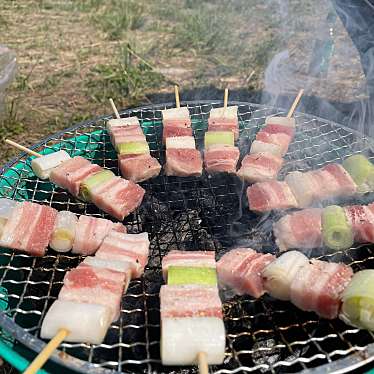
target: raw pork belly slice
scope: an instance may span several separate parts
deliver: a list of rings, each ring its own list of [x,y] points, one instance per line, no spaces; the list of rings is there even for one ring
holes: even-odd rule
[[[282,150],[280,146],[275,144],[267,143],[258,140],[254,140],[251,145],[250,152],[250,154],[263,153],[268,153],[273,155],[277,157],[281,157],[282,155]]]
[[[297,208],[298,206],[297,202],[292,192],[286,182],[282,182],[273,180],[271,181],[260,182],[248,187],[247,191],[247,195],[249,203],[249,209],[253,211],[260,212],[265,212],[278,209],[279,210],[284,209]]]
[[[270,134],[285,134],[293,138],[295,132],[293,128],[285,126],[273,124],[269,124],[261,131],[263,131]]]
[[[329,319],[337,318],[341,303],[341,295],[353,275],[353,270],[348,266],[343,264],[331,263],[312,259],[310,263],[300,268],[292,282],[290,292],[291,300],[296,306],[305,311],[313,311],[322,317]]]
[[[204,151],[204,160],[205,168],[208,173],[216,173],[221,172],[232,173],[236,173],[237,164],[240,156],[239,149],[235,147],[224,145],[213,145],[208,149]]]
[[[285,127],[295,128],[296,124],[295,118],[291,117],[292,118],[280,116],[267,116],[265,120],[265,124],[268,125],[273,124],[271,125],[287,126]]]
[[[189,120],[185,120],[187,121],[164,121],[163,124],[163,143],[165,143],[167,137],[172,137],[189,136],[193,136],[193,134],[191,126],[191,121]]]
[[[91,195],[93,203],[102,210],[116,218],[122,221],[125,217],[135,210],[142,202],[145,191],[143,188],[131,181],[125,180],[119,177],[115,177],[103,184],[99,185],[92,189]]]
[[[276,178],[280,169],[283,164],[283,159],[279,157],[275,156],[270,153],[258,153],[256,154],[247,154],[242,161],[241,167],[237,173],[239,177],[250,183],[259,182]]]
[[[363,206],[357,205],[349,206],[344,208],[345,212],[348,222],[352,227],[354,235],[355,242],[364,243],[374,243],[374,214],[373,203],[368,206]]]
[[[82,181],[87,177],[103,169],[98,165],[94,164],[80,156],[77,156],[66,161],[55,169],[53,169],[50,175],[50,181],[62,188],[66,189],[74,196],[78,196],[79,192],[79,188]]]
[[[232,131],[234,134],[234,139],[237,140],[239,136],[238,121],[237,119],[232,120],[230,119],[215,119],[209,118],[208,121],[208,131]]]
[[[187,251],[171,250],[162,260],[162,265],[163,275],[165,282],[167,279],[167,272],[169,266],[177,266],[200,267],[209,267],[216,268],[215,253],[214,251]]]
[[[161,319],[168,318],[195,317],[212,317],[223,318],[222,311],[222,306],[217,287],[193,285],[162,285],[160,291],[160,299]]]
[[[137,278],[141,276],[148,261],[149,251],[149,242],[147,233],[137,234],[125,234],[117,233],[112,231],[104,240],[100,248],[96,253],[96,257],[100,259],[129,262],[132,264],[132,274],[133,278]]]
[[[57,211],[50,207],[28,202],[16,203],[12,213],[12,214],[5,225],[0,241],[1,246],[22,251],[34,256],[42,256],[45,254],[48,244],[53,232],[54,226],[57,216]]]
[[[319,248],[323,245],[321,219],[323,209],[311,208],[295,212],[287,215],[283,217],[273,225],[273,231],[276,239],[276,243],[281,251],[284,251],[291,248],[304,249]]]
[[[195,149],[166,149],[166,155],[165,174],[171,176],[178,176],[182,177],[187,176],[200,176],[202,173],[202,160],[201,155],[199,151]]]
[[[91,255],[95,253],[102,243],[104,239],[114,227],[114,223],[106,219],[99,218],[82,215],[79,218],[78,223],[76,227],[76,232],[75,239],[73,245],[72,252],[84,255]]]
[[[276,258],[272,255],[259,253],[249,248],[237,248],[239,249],[234,249],[224,255],[217,263],[217,270],[219,282],[224,286],[232,288],[238,295],[248,294],[256,298],[262,296],[265,292],[262,276],[262,270]]]
[[[262,130],[256,134],[256,140],[264,143],[268,143],[276,145],[280,147],[281,153],[282,156],[286,154],[288,150],[289,145],[292,139],[289,135],[281,133],[275,134],[271,134]]]
[[[126,291],[129,281],[125,273],[97,267],[93,267],[85,264],[81,264],[77,268],[70,271],[65,275],[64,281],[64,285],[61,290],[58,299],[91,304],[98,304],[110,307],[112,312],[112,320],[114,321],[118,319],[120,311],[120,305],[123,292]]]
[[[161,166],[157,159],[153,157],[148,154],[142,154],[140,155],[119,155],[119,164],[121,172],[123,177],[136,183],[141,182],[154,177],[160,173]]]

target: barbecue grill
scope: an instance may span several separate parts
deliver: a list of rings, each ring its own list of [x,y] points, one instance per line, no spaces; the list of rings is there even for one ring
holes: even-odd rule
[[[218,258],[231,247],[247,245],[264,252],[276,252],[270,222],[280,217],[275,213],[260,217],[249,212],[243,183],[235,176],[222,175],[182,178],[161,176],[142,183],[147,192],[141,208],[124,220],[129,232],[135,233],[145,231],[149,232],[151,242],[149,263],[142,279],[132,281],[123,299],[120,320],[112,324],[103,344],[63,343],[51,358],[57,364],[84,373],[151,372],[180,373],[195,372],[197,368],[163,367],[159,353],[160,325],[158,292],[162,283],[161,259],[171,249],[197,250],[202,249],[215,250]],[[341,373],[374,360],[374,334],[348,326],[339,320],[323,320],[312,313],[302,312],[287,302],[277,301],[267,295],[257,300],[242,296],[227,299],[224,303],[224,320],[227,332],[226,353],[223,365],[210,367],[216,373],[261,372],[296,372],[304,370],[323,373],[329,370]],[[5,249],[0,253],[0,324],[1,328],[0,355],[7,356],[16,367],[20,367],[32,351],[39,352],[45,344],[39,337],[42,321],[52,302],[57,298],[66,271],[77,266],[83,257],[49,250],[44,258],[36,258]],[[374,147],[374,140],[348,128],[306,114],[296,113],[297,129],[296,136],[289,149],[281,176],[292,170],[304,171],[321,166],[328,162],[341,162],[346,157],[355,153],[363,153],[372,159]],[[49,205],[59,210],[65,210],[111,219],[93,205],[77,201],[66,192],[47,181],[38,180],[33,174],[28,155],[21,154],[2,169],[0,177],[1,195],[18,200],[27,200]],[[74,126],[47,138],[32,147],[36,152],[47,153],[63,149],[71,155],[80,155],[119,174],[116,155],[104,126],[109,115]],[[273,114],[285,115],[280,109],[242,102],[233,102],[238,108],[241,136],[238,144],[243,158],[266,116]],[[161,110],[173,105],[166,104],[121,111],[122,117],[138,116],[151,148],[152,155],[164,163],[165,157],[162,145]],[[347,250],[328,254],[312,252],[311,255],[330,261],[342,261],[352,266],[355,271],[374,267],[374,246],[358,245]],[[210,110],[222,102],[184,102],[189,108],[197,144],[201,150]],[[362,200],[374,198],[366,195]]]

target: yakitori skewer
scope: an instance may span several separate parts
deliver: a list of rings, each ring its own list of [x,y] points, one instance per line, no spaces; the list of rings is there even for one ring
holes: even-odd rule
[[[133,182],[114,175],[112,171],[101,167],[80,156],[70,157],[68,153],[63,150],[45,155],[41,155],[13,141],[6,140],[6,143],[32,156],[37,156],[31,162],[31,166],[35,174],[42,179],[48,179],[53,183],[67,190],[74,196],[85,201],[90,201],[105,212],[120,220],[122,220],[139,206],[142,202],[145,191],[143,188]],[[122,198],[126,195],[126,199]]]

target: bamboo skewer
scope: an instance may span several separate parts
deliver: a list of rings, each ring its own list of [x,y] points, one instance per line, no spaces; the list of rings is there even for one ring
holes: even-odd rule
[[[24,372],[24,374],[34,374],[42,367],[52,354],[58,347],[65,338],[69,335],[70,331],[66,329],[62,328],[57,333],[37,356],[30,365]]]
[[[28,154],[31,156],[40,157],[42,157],[42,155],[32,150],[17,143],[9,139],[6,139],[5,142],[6,143]]]
[[[174,86],[175,92],[175,98],[176,104],[176,108],[180,108],[180,103],[179,90],[177,85]]]
[[[199,374],[208,374],[209,372],[207,358],[207,356],[205,352],[199,352],[197,356],[198,364]]]
[[[113,110],[117,119],[120,119],[121,118],[116,106],[112,98],[109,99],[109,100]]]
[[[228,88],[225,88],[224,95],[224,109],[226,109],[228,105]]]
[[[301,89],[298,94],[293,103],[287,115],[287,118],[291,118],[304,92],[304,89]]]

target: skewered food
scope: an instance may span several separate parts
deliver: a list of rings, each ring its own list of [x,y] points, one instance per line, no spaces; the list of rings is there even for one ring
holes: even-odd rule
[[[264,280],[264,287],[272,297],[282,300],[290,300],[290,288],[293,280],[296,274],[301,267],[309,263],[309,259],[299,251],[290,251],[283,254],[268,265],[265,268],[262,273],[262,276]]]
[[[330,263],[317,260],[311,260],[310,263],[300,268],[292,281],[290,291],[290,298],[293,304],[305,311],[313,311],[319,315],[327,319],[332,319],[337,318],[341,303],[341,297],[344,290],[348,284],[353,274],[352,270],[349,266],[342,264]]]
[[[282,157],[282,151],[281,147],[277,144],[275,144],[259,141],[261,140],[254,140],[251,145],[250,150],[250,154],[263,153],[265,152],[273,155],[277,157]]]
[[[185,266],[169,266],[168,271],[168,285],[174,285],[193,284],[198,285],[217,286],[217,280],[216,269],[212,267],[201,267],[195,266],[191,267]]]
[[[264,129],[259,131],[256,135],[256,140],[259,141],[263,143],[268,143],[279,147],[280,148],[281,156],[284,156],[287,152],[292,139],[289,135],[283,133],[279,133],[275,134],[267,132]]]
[[[2,234],[5,226],[8,221],[11,217],[14,209],[17,204],[17,202],[16,201],[4,198],[0,198],[0,238]]]
[[[224,107],[215,108],[211,109],[210,114],[208,121],[208,131],[212,132],[213,131],[229,131],[233,132],[235,140],[237,140],[239,135],[238,118],[238,106],[228,106]]]
[[[76,234],[76,228],[78,223],[78,219],[76,215],[69,211],[61,211],[58,212],[54,227],[49,244],[51,248],[59,252],[67,252],[72,249]]]
[[[103,170],[91,175],[84,179],[80,185],[80,188],[79,195],[82,199],[86,201],[90,201],[92,200],[92,196],[91,194],[95,187],[99,186],[109,181],[115,177],[114,173],[112,171],[103,169]]]
[[[374,243],[374,204],[370,204],[366,206],[356,205],[344,207],[344,210],[349,223],[352,228],[354,237],[354,241],[360,243]]]
[[[178,176],[182,177],[191,176],[200,176],[202,173],[202,161],[200,152],[196,148],[193,136],[182,136],[178,137],[166,138],[166,155],[165,174],[171,176]]]
[[[163,143],[166,143],[166,138],[171,137],[189,136],[193,136],[189,111],[187,107],[181,107],[177,108],[174,108],[162,110],[163,126]]]
[[[329,248],[335,250],[350,248],[353,243],[353,232],[352,228],[347,219],[344,209],[338,206],[329,206],[324,208],[322,212],[322,233],[324,244]]]
[[[218,289],[215,287],[196,285],[163,285],[160,291],[161,329],[162,338],[161,341],[161,356],[163,365],[192,365],[197,363],[198,354],[202,352],[206,353],[208,364],[219,364],[223,361],[225,349],[225,332],[222,313],[222,305],[218,293]]]
[[[72,342],[85,342],[91,344],[99,344],[103,341],[112,320],[111,311],[109,307],[102,305],[68,301],[57,299],[52,305],[48,311],[43,321],[41,328],[41,337],[44,339],[49,339],[54,337],[60,329],[65,328],[70,332],[65,340]]]
[[[374,320],[373,316],[374,306],[373,288],[374,280],[374,270],[363,270],[354,274],[350,282],[342,294],[342,305],[340,317],[345,323],[356,327],[370,330],[374,330]]]
[[[34,172],[40,179],[48,179],[52,170],[57,167],[64,162],[70,159],[69,155],[65,150],[61,150],[56,152],[45,155],[35,158],[31,161],[31,165]]]
[[[217,269],[220,284],[224,287],[228,287],[234,290],[237,295],[248,294],[257,298],[264,294],[265,292],[263,281],[261,274],[264,268],[276,258],[270,254],[261,254],[249,248],[238,248],[230,251],[221,257],[217,264]]]
[[[343,166],[350,175],[358,187],[358,192],[363,193],[369,192],[374,190],[374,166],[364,155],[358,154],[359,155],[354,155],[347,158],[343,161]]]

